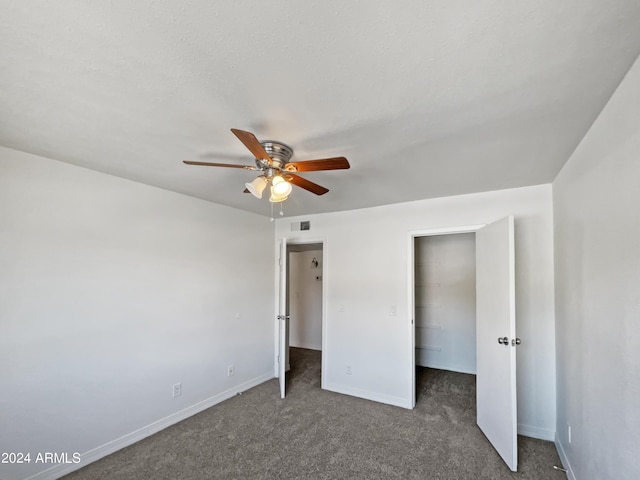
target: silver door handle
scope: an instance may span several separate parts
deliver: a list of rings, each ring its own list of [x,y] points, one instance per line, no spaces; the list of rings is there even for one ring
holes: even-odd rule
[[[521,340],[518,338],[514,338],[516,339],[512,339],[512,346],[516,346],[521,344]]]
[[[509,344],[509,340],[508,337],[504,336],[506,337],[498,337],[498,343],[502,345],[507,345]]]

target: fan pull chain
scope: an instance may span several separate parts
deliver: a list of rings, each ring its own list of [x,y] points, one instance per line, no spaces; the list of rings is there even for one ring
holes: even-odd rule
[[[271,215],[270,221],[273,222],[274,222],[275,218],[274,220],[273,203],[271,202],[270,201]]]
[[[284,214],[283,209],[283,205],[284,201],[282,202],[280,202],[280,216],[283,216]]]

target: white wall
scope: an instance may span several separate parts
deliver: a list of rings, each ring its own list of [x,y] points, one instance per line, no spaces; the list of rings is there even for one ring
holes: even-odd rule
[[[558,399],[557,443],[565,464],[571,468],[570,479],[630,479],[640,478],[640,346],[640,62],[638,59],[553,184],[556,257],[556,292]],[[568,426],[573,430],[571,444],[568,437]]]
[[[450,235],[437,235],[416,237],[414,247],[415,279],[415,327],[416,365],[471,374],[476,374],[476,272],[475,233],[461,233]]]
[[[322,282],[323,254],[322,250],[307,250],[299,252],[290,251],[288,264],[289,270],[289,307],[290,323],[289,342],[290,346],[316,350],[322,350]],[[317,268],[313,268],[311,263],[314,258],[318,263]]]
[[[324,242],[324,265],[326,306],[324,363],[325,388],[410,408],[412,404],[411,389],[412,354],[409,303],[409,231],[488,223],[511,214],[515,215],[516,233],[516,291],[518,336],[524,341],[518,349],[518,419],[521,433],[542,438],[553,439],[555,432],[555,394],[553,272],[553,249],[551,185],[531,187],[428,200],[357,210],[276,220],[276,238],[286,237],[301,242],[320,237]],[[310,231],[290,232],[291,221],[311,220]],[[346,374],[346,366],[351,366],[351,375]]]
[[[83,463],[102,455],[273,376],[273,226],[266,218],[10,149],[0,148],[0,403],[0,452],[15,452],[41,452],[85,452]],[[0,477],[6,480],[25,478],[51,466],[33,463],[26,465],[0,465]],[[182,382],[182,396],[172,399],[172,384]],[[51,478],[66,470],[64,466],[38,478]],[[227,365],[235,364],[235,375],[227,378]]]

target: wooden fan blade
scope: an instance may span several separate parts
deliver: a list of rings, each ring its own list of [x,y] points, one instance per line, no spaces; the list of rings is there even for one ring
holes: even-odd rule
[[[295,185],[311,192],[317,195],[322,195],[328,192],[329,190],[319,185],[297,175],[293,174],[286,174],[284,177],[286,180]]]
[[[349,169],[350,165],[345,157],[335,157],[335,158],[290,162],[285,165],[285,170],[290,171],[302,172],[330,170]]]
[[[256,170],[258,169],[254,166],[240,165],[236,164],[216,163],[207,162],[189,161],[186,160],[182,162],[188,165],[212,166],[218,167],[239,168],[249,170]]]
[[[272,160],[255,136],[255,135],[250,132],[245,131],[231,128],[231,130],[236,136],[249,150],[257,159],[264,159],[268,160],[270,165],[272,162]]]

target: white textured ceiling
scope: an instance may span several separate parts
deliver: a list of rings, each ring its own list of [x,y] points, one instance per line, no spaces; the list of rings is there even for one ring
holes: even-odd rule
[[[442,196],[545,183],[552,181],[640,52],[640,3],[636,0],[539,0],[532,2],[460,0],[352,1],[237,0],[229,1],[115,0],[111,2],[3,0],[0,17],[0,144],[268,216],[270,203],[242,193],[244,183],[255,177],[255,173],[233,169],[185,166],[182,159],[252,164],[252,157],[230,131],[231,127],[253,131],[259,139],[277,139],[293,146],[297,160],[345,155],[352,170],[308,173],[303,176],[332,190],[321,198],[297,188],[283,207],[287,215],[334,211]]]

